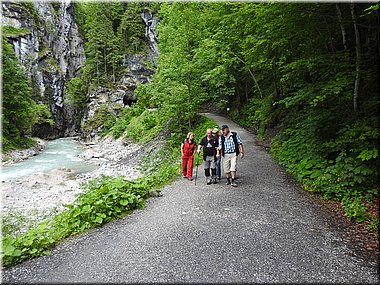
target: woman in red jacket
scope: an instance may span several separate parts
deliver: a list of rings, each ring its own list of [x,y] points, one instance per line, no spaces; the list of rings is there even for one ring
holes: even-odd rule
[[[193,165],[194,155],[196,151],[196,144],[194,140],[194,134],[191,132],[189,132],[186,139],[182,142],[181,146],[182,162],[182,174],[184,178],[188,178],[188,180],[192,181]]]

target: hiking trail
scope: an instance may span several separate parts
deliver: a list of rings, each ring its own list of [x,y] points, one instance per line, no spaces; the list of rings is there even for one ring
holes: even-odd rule
[[[363,259],[340,232],[328,223],[328,218],[302,190],[289,180],[285,172],[262,147],[255,145],[255,136],[227,118],[209,113],[205,115],[215,120],[219,125],[228,124],[231,131],[237,131],[243,140],[245,152],[244,159],[237,158],[238,188],[225,185],[225,178],[217,184],[206,185],[203,168],[199,165],[197,185],[179,175],[177,180],[162,189],[163,196],[149,199],[145,209],[135,211],[125,218],[116,220],[79,236],[70,238],[57,246],[50,255],[27,261],[3,272],[3,283],[150,283],[154,282],[167,283],[273,283],[378,283],[377,265]]]

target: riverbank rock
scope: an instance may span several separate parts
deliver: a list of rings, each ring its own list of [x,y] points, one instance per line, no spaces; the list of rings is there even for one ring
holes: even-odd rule
[[[83,143],[85,150],[79,157],[86,161],[100,166],[99,168],[89,173],[84,174],[94,178],[102,175],[116,177],[121,176],[125,176],[129,179],[134,179],[140,177],[141,175],[137,169],[139,163],[139,159],[143,156],[138,151],[144,146],[135,144],[122,138],[116,140],[111,137],[107,137],[100,140],[95,144],[90,145]]]
[[[2,190],[4,194],[3,205],[3,212],[7,212],[16,209],[20,211],[24,211],[33,209],[37,209],[43,211],[55,208],[63,208],[63,205],[74,201],[76,195],[83,191],[80,187],[80,181],[75,179],[75,176],[70,169],[58,169],[45,173],[35,173],[32,175],[15,180],[3,182],[2,185]],[[65,192],[70,188],[71,192],[69,195],[65,195]]]
[[[48,143],[48,141],[40,138],[31,138],[35,141],[35,145],[32,147],[27,149],[17,150],[12,150],[3,154],[2,157],[2,165],[7,165],[19,162],[27,159],[33,156],[37,155],[45,148]]]

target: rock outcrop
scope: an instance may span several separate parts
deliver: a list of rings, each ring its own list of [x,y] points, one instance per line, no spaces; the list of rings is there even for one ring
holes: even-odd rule
[[[37,1],[31,2],[2,2],[2,27],[14,32],[4,34],[13,45],[16,55],[20,62],[25,68],[33,86],[34,97],[41,103],[47,103],[56,123],[53,127],[47,124],[34,127],[32,135],[44,138],[52,138],[73,135],[79,130],[78,115],[73,107],[65,104],[65,87],[67,82],[76,75],[78,70],[85,64],[84,47],[74,15],[74,6],[70,1],[54,2]]]

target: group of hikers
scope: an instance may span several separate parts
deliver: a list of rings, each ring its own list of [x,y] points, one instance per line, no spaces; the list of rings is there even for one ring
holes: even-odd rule
[[[226,176],[226,184],[237,188],[236,177],[236,173],[237,157],[240,156],[241,160],[244,156],[244,150],[242,141],[239,135],[235,132],[231,132],[227,125],[223,125],[221,129],[221,135],[218,128],[211,128],[207,129],[206,134],[201,140],[198,146],[195,141],[194,133],[190,132],[187,134],[187,138],[181,143],[182,165],[182,175],[189,180],[193,180],[193,162],[196,152],[198,156],[203,148],[203,163],[206,180],[207,185],[219,183],[222,173],[221,166]]]

